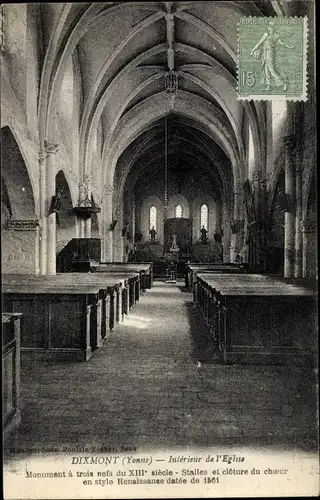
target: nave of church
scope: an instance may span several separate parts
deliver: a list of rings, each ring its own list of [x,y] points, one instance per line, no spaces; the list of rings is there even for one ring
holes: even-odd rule
[[[314,450],[318,447],[316,382],[318,374],[317,309],[317,202],[315,52],[315,6],[313,1],[249,1],[46,3],[6,4],[1,6],[1,221],[4,437],[7,464],[37,455],[40,447],[48,448],[90,444],[141,449],[183,449],[224,445],[276,450]],[[250,39],[240,40],[243,24]],[[243,60],[249,70],[238,70]],[[248,94],[239,95],[242,83]]]

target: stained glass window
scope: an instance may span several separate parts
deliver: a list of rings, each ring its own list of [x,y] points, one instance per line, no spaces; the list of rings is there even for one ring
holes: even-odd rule
[[[177,218],[181,218],[182,216],[182,207],[179,203],[175,208],[175,217]]]
[[[203,204],[200,209],[200,224],[201,228],[204,227],[208,232],[208,206],[205,204]]]
[[[151,206],[149,216],[149,229],[152,229],[153,226],[156,231],[157,229],[157,210],[155,206]]]

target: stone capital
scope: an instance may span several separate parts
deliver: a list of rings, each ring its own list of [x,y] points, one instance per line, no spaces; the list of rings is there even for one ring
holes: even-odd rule
[[[290,135],[283,137],[283,141],[285,148],[287,152],[291,152],[295,149],[296,145],[296,139],[295,135]]]
[[[239,180],[235,180],[234,182],[233,189],[233,193],[236,194],[241,194],[242,192],[241,188],[241,184]]]
[[[45,151],[39,151],[38,155],[38,159],[40,163],[43,163],[45,161],[46,157],[47,156]]]
[[[59,145],[57,144],[46,141],[45,141],[44,145],[46,154],[49,155],[56,154],[59,150]]]
[[[256,169],[254,171],[253,169],[252,176],[252,181],[255,182],[259,182],[261,179],[261,171]]]
[[[112,186],[108,185],[109,186],[104,186],[104,187],[103,191],[104,195],[110,195],[114,192],[114,188]]]
[[[87,173],[84,177],[84,184],[89,185],[90,185],[92,180],[92,176],[88,174]]]
[[[300,223],[301,229],[303,233],[316,233],[316,222],[312,220],[301,220]]]

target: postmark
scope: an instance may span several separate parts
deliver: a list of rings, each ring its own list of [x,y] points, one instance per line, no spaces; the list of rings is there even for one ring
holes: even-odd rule
[[[307,101],[307,64],[308,30],[307,17],[242,17],[238,25],[238,79],[237,86],[238,100],[268,100],[281,101],[285,100],[300,101]]]

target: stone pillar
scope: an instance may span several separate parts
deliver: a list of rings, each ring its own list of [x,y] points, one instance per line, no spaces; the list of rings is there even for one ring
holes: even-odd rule
[[[260,170],[256,169],[252,172],[253,199],[253,201],[255,210],[256,222],[255,224],[250,225],[250,262],[252,267],[254,271],[260,271],[261,254],[260,227],[260,202],[261,190],[260,188],[261,174]]]
[[[112,212],[113,204],[113,194],[114,188],[109,185],[104,187],[103,212],[104,215],[103,220],[104,227],[103,230],[103,260],[108,262],[112,262],[113,258],[113,232],[109,228],[113,221],[113,210]],[[120,220],[116,223],[119,224]]]
[[[285,190],[288,200],[288,207],[285,214],[284,257],[284,277],[294,277],[295,246],[295,225],[294,208],[293,210],[294,202],[295,181],[294,176],[294,160],[293,153],[295,146],[295,138],[292,134],[288,136],[284,137],[285,151]]]
[[[40,151],[39,154],[39,241],[39,270],[41,275],[45,275],[47,267],[47,231],[46,208],[46,156],[45,152]]]
[[[38,275],[40,274],[40,231],[38,227],[35,232],[35,274]]]
[[[84,220],[84,232],[85,238],[91,238],[91,217],[88,218]],[[87,199],[91,201],[91,176],[87,175],[84,178],[84,183],[86,187]]]
[[[314,220],[308,220],[306,219],[300,222],[303,239],[303,269],[302,273],[303,277],[312,277],[317,276],[317,249],[318,251],[317,242],[317,222]]]
[[[303,269],[302,263],[303,243],[303,236],[301,223],[302,217],[302,172],[301,155],[301,151],[299,150],[296,157],[296,181],[295,185],[296,189],[296,202],[295,225],[295,251],[294,274],[295,277],[302,277]]]
[[[264,173],[260,180],[260,202],[259,211],[260,211],[259,215],[260,225],[259,229],[260,233],[260,243],[261,247],[260,258],[260,268],[261,272],[266,270],[267,266],[268,251],[267,246],[267,229],[268,231],[267,222],[267,182]]]
[[[229,212],[227,204],[229,200],[225,200],[222,205],[222,221],[223,235],[222,239],[223,249],[223,262],[229,262],[230,258],[231,248],[231,229],[230,225],[231,215]]]
[[[47,265],[46,274],[51,275],[56,275],[56,213],[50,210],[52,198],[56,193],[55,179],[56,175],[56,155],[58,151],[58,145],[45,141],[45,147],[47,155],[46,170],[46,201],[47,223]]]
[[[136,207],[135,198],[133,194],[132,201],[132,219],[131,232],[132,244],[134,244],[135,234],[136,212]]]
[[[236,180],[234,184],[233,196],[234,198],[233,222],[233,223],[238,225],[240,218],[240,198],[241,192],[240,185],[240,181]],[[236,255],[240,252],[239,245],[239,240],[240,234],[232,232],[231,236],[230,255],[230,262],[235,264],[236,260]]]
[[[85,222],[83,218],[82,218],[80,219],[79,220],[79,238],[84,238],[85,236]]]

